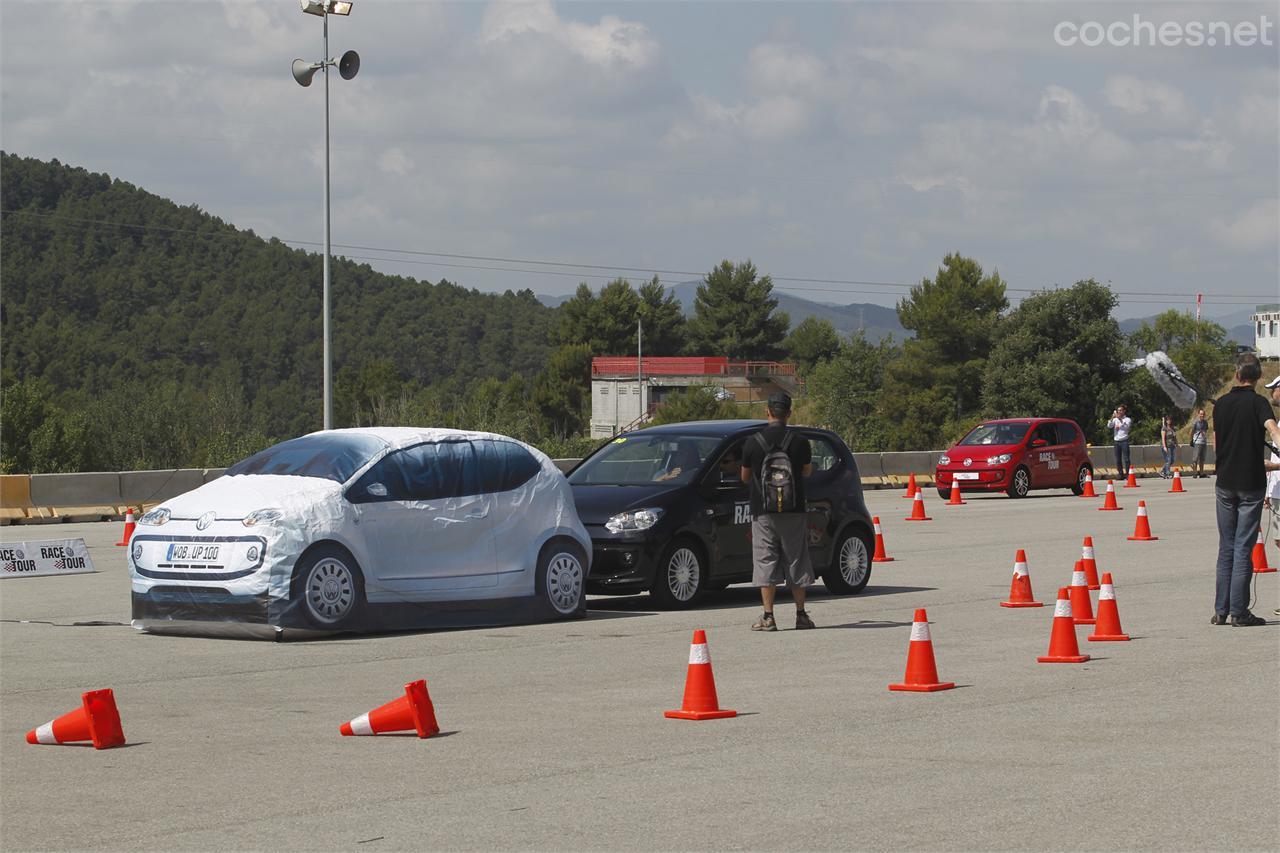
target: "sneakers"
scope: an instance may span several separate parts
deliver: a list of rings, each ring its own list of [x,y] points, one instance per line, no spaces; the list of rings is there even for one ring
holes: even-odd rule
[[[752,631],[777,631],[777,626],[773,614],[765,612],[751,627]]]
[[[1261,626],[1266,624],[1266,620],[1247,611],[1243,614],[1238,616],[1232,616],[1230,620],[1230,625],[1238,627]]]
[[[795,630],[812,629],[816,627],[812,620],[804,610],[797,610],[796,615],[796,619]]]
[[[1210,621],[1210,625],[1225,625],[1229,622],[1227,616],[1215,613]]]

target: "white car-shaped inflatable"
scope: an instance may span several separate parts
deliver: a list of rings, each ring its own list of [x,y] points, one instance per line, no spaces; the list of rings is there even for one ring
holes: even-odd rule
[[[225,475],[153,508],[139,520],[128,550],[135,626],[145,629],[192,622],[255,623],[280,629],[371,630],[488,625],[583,615],[591,546],[566,480],[547,455],[502,435],[441,429],[369,428],[321,431],[277,444],[228,468]]]

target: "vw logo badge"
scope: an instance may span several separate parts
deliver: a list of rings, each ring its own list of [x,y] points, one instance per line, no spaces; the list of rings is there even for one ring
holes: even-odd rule
[[[215,511],[209,511],[200,516],[196,523],[197,530],[204,530],[208,528],[215,519]]]
[[[972,458],[967,458],[963,461],[963,465],[966,467],[971,467],[972,465]]]

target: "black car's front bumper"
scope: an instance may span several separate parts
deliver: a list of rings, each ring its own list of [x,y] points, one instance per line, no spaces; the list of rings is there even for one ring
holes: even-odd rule
[[[591,570],[586,583],[587,591],[593,594],[627,594],[643,592],[651,586],[665,540],[657,536],[630,537],[626,538],[612,536],[601,525],[587,525],[593,548]]]

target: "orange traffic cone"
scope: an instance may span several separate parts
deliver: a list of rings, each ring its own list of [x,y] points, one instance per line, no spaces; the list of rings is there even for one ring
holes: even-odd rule
[[[939,682],[926,611],[923,607],[915,611],[910,638],[908,656],[903,683],[889,685],[890,691],[932,692],[955,688],[955,682]]]
[[[949,499],[946,505],[963,505],[967,503],[961,499],[961,494],[958,481],[953,480]]]
[[[1170,493],[1185,493],[1181,479],[1179,470],[1174,468],[1171,487],[1169,490]]]
[[[905,499],[913,499],[919,491],[916,481],[914,473],[910,473],[906,493],[900,496]]]
[[[1038,663],[1081,663],[1089,660],[1089,656],[1080,654],[1073,620],[1072,607],[1067,588],[1060,588],[1058,593],[1048,654],[1037,658]]]
[[[1114,488],[1114,484],[1112,480],[1108,480],[1103,506],[1099,508],[1099,511],[1114,511],[1122,509],[1117,503]]]
[[[1127,537],[1130,541],[1154,541],[1159,539],[1151,534],[1145,502],[1140,500],[1137,512],[1134,535]]]
[[[405,695],[389,702],[340,726],[340,733],[344,736],[374,735],[415,729],[419,738],[428,738],[440,732],[425,680],[421,679],[404,685]]]
[[[1251,554],[1253,571],[1255,574],[1276,572],[1277,568],[1268,566],[1265,548],[1263,532],[1260,526],[1258,534],[1257,540]]]
[[[1083,541],[1082,550],[1082,563],[1089,590],[1098,590],[1100,587],[1093,543],[1091,536],[1085,536]]]
[[[1095,624],[1087,582],[1082,560],[1076,562],[1069,591],[1073,614],[1074,624]]]
[[[1025,553],[1023,549],[1018,549],[1015,558],[1014,572],[1009,595],[1009,600],[1000,603],[1002,607],[1016,608],[1027,607],[1042,607],[1043,603],[1035,600],[1032,591]]]
[[[875,536],[875,548],[872,562],[890,562],[896,559],[887,555],[883,535],[879,518],[876,515],[873,519],[873,524]]]
[[[127,547],[135,530],[135,520],[132,507],[128,507],[126,513],[124,528],[121,541],[114,544],[119,547]]]
[[[125,741],[118,712],[111,689],[103,689],[82,693],[82,706],[26,733],[26,741],[30,744],[59,744],[90,740],[95,749],[104,749],[123,745]]]
[[[1115,599],[1114,588],[1111,574],[1108,572],[1103,575],[1100,595],[1099,595],[1097,620],[1094,634],[1087,637],[1088,641],[1129,641],[1129,636],[1123,633],[1118,613],[1118,609]]]
[[[1086,476],[1082,493],[1081,493],[1080,497],[1089,498],[1096,498],[1098,496],[1093,486],[1093,480],[1091,472],[1086,472]]]
[[[1128,474],[1127,480],[1123,487],[1128,488],[1140,488],[1139,484],[1137,483],[1135,474],[1131,468]]]
[[[918,489],[915,494],[911,516],[905,519],[907,521],[931,521],[932,519],[925,514],[922,491]]]
[[[734,717],[738,713],[734,710],[723,710],[719,708],[705,631],[697,628],[694,633],[691,646],[684,695],[681,709],[664,711],[664,716],[668,718],[699,720]]]

